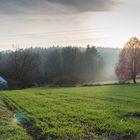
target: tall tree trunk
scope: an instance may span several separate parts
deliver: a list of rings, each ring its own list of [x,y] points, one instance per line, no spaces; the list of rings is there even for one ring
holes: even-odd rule
[[[134,84],[136,84],[136,76],[133,76],[132,79]]]

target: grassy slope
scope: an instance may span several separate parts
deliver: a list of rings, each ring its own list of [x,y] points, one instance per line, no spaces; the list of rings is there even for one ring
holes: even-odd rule
[[[9,111],[7,109],[1,100],[0,101],[0,140],[28,140],[30,139],[25,132],[25,130],[24,130],[14,122],[13,114]]]
[[[27,112],[26,119],[28,123],[28,128],[31,124],[30,131],[34,135],[36,139],[44,139],[48,138],[53,139],[64,139],[68,138],[73,139],[92,139],[99,135],[103,137],[113,138],[120,139],[140,139],[140,85],[124,85],[122,86],[113,86],[91,87],[62,88],[38,88],[25,90],[5,92],[1,93],[5,100],[13,110],[19,113],[23,112]]]

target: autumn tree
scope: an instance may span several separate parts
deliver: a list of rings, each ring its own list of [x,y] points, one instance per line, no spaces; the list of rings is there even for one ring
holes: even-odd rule
[[[120,83],[123,83],[130,80],[133,80],[134,83],[136,83],[136,79],[138,75],[139,77],[140,71],[140,40],[138,38],[134,37],[130,39],[125,45],[120,54],[119,62],[118,63],[116,67],[116,71],[115,71],[117,76]]]

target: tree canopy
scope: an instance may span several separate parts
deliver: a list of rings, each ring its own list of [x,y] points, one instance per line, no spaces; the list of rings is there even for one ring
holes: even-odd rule
[[[61,86],[62,85],[72,85],[84,83],[89,83],[98,82],[104,75],[104,69],[105,67],[104,62],[102,58],[99,54],[97,50],[94,46],[92,47],[88,46],[87,48],[83,49],[77,47],[73,47],[69,46],[67,47],[63,47],[41,48],[37,48],[19,49],[15,50],[17,51],[3,52],[1,56],[0,71],[0,75],[4,77],[9,82],[12,87],[26,88],[35,85],[47,85],[45,84],[57,85]]]

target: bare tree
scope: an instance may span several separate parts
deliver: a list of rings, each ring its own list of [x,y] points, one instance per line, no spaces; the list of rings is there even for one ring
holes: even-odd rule
[[[23,50],[24,49],[20,49],[16,50],[16,51],[12,53],[11,62],[11,69],[13,72],[14,79],[18,81],[19,86],[23,88],[27,86],[31,82],[32,76],[36,70],[38,66],[38,61],[39,63],[38,59],[39,59],[37,54],[33,53],[31,49],[27,49]]]
[[[136,83],[136,77],[139,76],[140,72],[140,40],[138,38],[134,37],[130,39],[125,45],[121,52],[120,56],[119,61],[116,67],[116,71],[115,71],[120,83],[125,82],[131,80],[133,80],[134,83]]]

